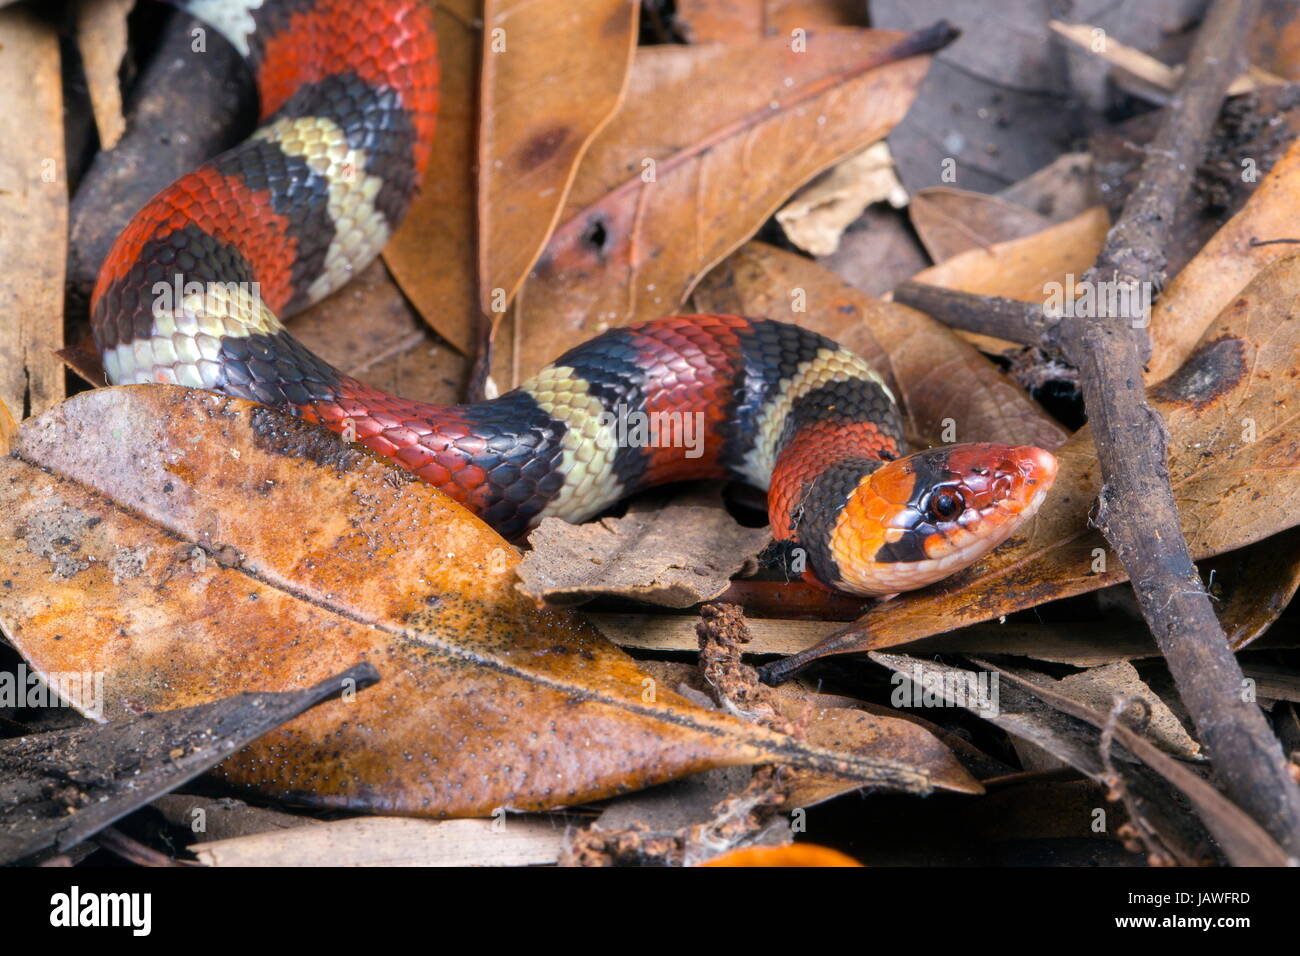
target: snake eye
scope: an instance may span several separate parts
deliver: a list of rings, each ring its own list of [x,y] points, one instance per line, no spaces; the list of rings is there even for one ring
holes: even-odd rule
[[[958,493],[947,490],[940,490],[931,496],[928,509],[932,517],[941,520],[949,521],[961,514],[965,507],[964,502]]]

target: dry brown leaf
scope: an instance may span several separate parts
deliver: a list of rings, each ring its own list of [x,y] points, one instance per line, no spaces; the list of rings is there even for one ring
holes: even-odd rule
[[[1289,148],[1257,186],[1244,207],[1225,224],[1169,284],[1151,310],[1150,338],[1153,351],[1145,373],[1148,384],[1161,381],[1178,369],[1200,339],[1202,334],[1239,291],[1270,263],[1295,252],[1300,236],[1293,211],[1300,205],[1300,139]]]
[[[356,275],[345,287],[289,321],[290,331],[308,348],[346,374],[362,379],[368,384],[405,398],[437,404],[454,404],[459,401],[469,365],[463,356],[434,334],[411,307],[381,261],[376,261]]]
[[[825,706],[834,700],[795,683],[772,689],[758,683],[748,689],[750,706],[767,708],[776,716],[801,729],[806,741],[844,753],[855,753],[870,757],[886,757],[903,765],[925,767],[936,788],[958,793],[981,794],[984,789],[944,743],[922,723],[901,715],[871,712],[866,706]],[[782,806],[787,810],[809,807],[860,788],[860,784],[819,773],[791,770],[793,788]],[[698,667],[678,662],[645,661],[641,665],[663,684],[692,699],[713,702],[717,692],[709,686]]]
[[[318,428],[241,400],[172,386],[139,386],[85,391],[22,427],[12,454],[0,461],[0,569],[9,586],[0,589],[0,622],[37,673],[86,670],[104,673],[104,715],[172,709],[246,690],[300,686],[365,658],[383,675],[382,690],[326,705],[266,737],[221,766],[229,785],[313,805],[409,815],[483,816],[500,807],[542,809],[590,800],[716,766],[765,762],[842,769],[860,780],[925,790],[934,784],[926,769],[825,751],[697,707],[670,693],[646,694],[646,676],[634,662],[570,612],[539,611],[513,589],[517,554],[495,532],[448,497]]]
[[[476,141],[482,6],[481,0],[439,0],[434,9],[440,64],[439,107],[430,163],[422,187],[403,221],[382,255],[398,284],[435,332],[464,354],[472,354],[480,315],[477,278]]]
[[[331,866],[338,867],[407,866],[522,866],[554,864],[560,855],[565,836],[564,822],[539,818],[500,818],[492,820],[461,820],[433,821],[388,817],[371,817],[334,821],[196,844],[189,848],[206,866]]]
[[[1109,219],[1103,207],[1094,207],[1065,222],[1050,226],[1030,236],[997,243],[986,249],[970,249],[913,276],[915,281],[974,294],[1005,297],[1041,304],[1046,297],[1044,286],[1050,282],[1064,282],[1067,275],[1080,276],[1095,263],[1109,228]],[[999,352],[1020,346],[987,336],[958,333],[988,352]]]
[[[79,0],[76,10],[77,20],[77,45],[86,78],[86,82],[102,150],[113,149],[125,130],[119,72],[127,46],[127,18],[136,0]]]
[[[576,4],[566,0],[485,0],[478,199],[480,309],[486,314],[501,313],[542,250],[557,220],[584,151],[619,106],[636,44],[640,4],[635,0],[589,0]]]
[[[0,123],[0,141],[6,145],[0,165],[0,348],[0,398],[18,418],[41,413],[64,397],[64,365],[54,353],[63,347],[64,274],[67,256],[68,182],[65,167],[62,86],[58,30],[24,7],[0,10]]]
[[[866,4],[858,0],[678,0],[673,21],[689,43],[744,43],[776,36],[789,36],[794,29],[804,30],[830,27],[863,27],[867,25]]]
[[[715,493],[678,499],[660,507],[629,511],[628,515],[575,525],[556,519],[546,519],[528,536],[532,550],[524,555],[518,569],[518,590],[540,604],[575,605],[600,597],[622,597],[671,608],[686,608],[718,597],[728,587],[731,577],[752,561],[771,538],[766,528],[747,528],[739,525],[723,506],[719,495]]]
[[[696,292],[695,303],[703,309],[764,316],[791,322],[819,331],[861,355],[899,388],[908,434],[922,441],[993,441],[1036,445],[1051,449],[1065,440],[1067,434],[1025,392],[996,370],[989,361],[947,329],[913,309],[870,298],[814,262],[760,243],[751,241],[711,274]],[[807,312],[795,312],[792,290],[803,291]]]
[[[845,155],[881,138],[906,110],[927,67],[928,56],[900,57],[935,44],[938,34],[904,34],[862,30],[837,30],[808,34],[805,53],[783,38],[736,46],[642,48],[637,53],[624,105],[590,148],[579,169],[559,226],[516,301],[511,333],[498,336],[493,376],[502,389],[527,377],[569,347],[611,327],[675,312],[703,273],[755,231],[796,188]]]
[[[1185,367],[1149,394],[1153,407],[1164,417],[1170,436],[1169,471],[1185,534],[1194,560],[1237,549],[1295,525],[1300,514],[1300,410],[1289,400],[1300,372],[1300,322],[1294,319],[1300,304],[1300,257],[1293,257],[1270,265],[1219,317]],[[1087,519],[1099,491],[1100,477],[1090,430],[1085,427],[1055,451],[1061,466],[1054,487],[1031,526],[974,565],[936,585],[874,607],[840,637],[828,639],[817,653],[858,651],[885,648],[1127,580],[1126,571]]]
[[[1150,709],[1150,719],[1144,731],[1151,741],[1168,752],[1186,759],[1192,759],[1203,756],[1199,745],[1161,698],[1144,683],[1131,663],[1123,661],[1092,668],[1061,678],[1056,685],[1059,691],[1102,713],[1109,713],[1118,700],[1125,699],[1141,699]]]
[[[845,229],[859,217],[867,206],[883,200],[899,208],[908,202],[907,194],[894,172],[894,161],[887,144],[883,141],[872,145],[841,162],[801,191],[775,215],[792,244],[815,256],[827,256],[836,252]]]
[[[1293,82],[1300,81],[1300,17],[1297,17],[1293,0],[1265,0],[1248,39],[1249,62],[1258,65]]]
[[[931,187],[919,191],[913,196],[908,208],[912,223],[931,258],[938,264],[971,249],[987,249],[997,243],[1016,239],[1042,231],[1051,224],[1047,218],[1031,210],[994,196],[946,187]]]

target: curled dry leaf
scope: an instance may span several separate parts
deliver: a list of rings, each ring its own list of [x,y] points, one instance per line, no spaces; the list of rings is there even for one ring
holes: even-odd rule
[[[800,192],[775,215],[791,242],[813,256],[829,256],[836,251],[846,228],[858,218],[866,207],[876,202],[887,201],[894,207],[901,207],[908,202],[908,197],[894,171],[894,159],[884,141],[874,144],[844,160]]]
[[[502,387],[527,377],[569,347],[609,327],[660,316],[678,309],[700,276],[754,232],[799,186],[844,156],[881,138],[906,111],[929,60],[918,54],[950,39],[941,28],[912,35],[865,30],[811,31],[799,45],[784,37],[738,46],[664,46],[638,50],[623,106],[594,142],[580,166],[558,227],[516,301],[512,336],[498,336],[494,377]]]
[[[990,195],[945,187],[932,187],[918,191],[913,197],[908,208],[912,223],[931,258],[938,263],[971,249],[987,249],[996,243],[1016,239],[1039,232],[1051,224],[1047,218],[1027,208]]]
[[[599,597],[623,597],[665,607],[684,608],[718,597],[728,587],[731,577],[752,561],[771,538],[765,528],[743,528],[728,513],[716,492],[679,499],[660,507],[630,511],[626,516],[573,525],[555,518],[546,519],[528,536],[531,548],[518,567],[519,591],[540,603],[572,606]]]
[[[1196,560],[1242,547],[1296,525],[1300,513],[1300,412],[1289,399],[1300,372],[1300,322],[1295,318],[1300,300],[1300,256],[1273,263],[1225,309],[1183,368],[1150,393],[1151,404],[1163,417],[1168,428],[1170,478],[1190,550]],[[1055,484],[1034,522],[1021,534],[965,570],[931,587],[876,606],[849,628],[806,653],[809,660],[827,654],[885,648],[1127,580],[1124,568],[1088,520],[1100,489],[1100,476],[1090,429],[1083,428],[1055,451],[1061,466]]]
[[[229,784],[308,804],[411,815],[486,816],[495,808],[542,809],[593,799],[716,766],[782,761],[886,785],[926,791],[933,783],[923,769],[823,750],[691,705],[670,692],[646,697],[646,674],[574,614],[538,610],[514,590],[515,551],[484,523],[437,491],[318,428],[241,400],[181,388],[138,386],[84,392],[24,426],[9,457],[0,461],[0,573],[0,618],[10,639],[38,672],[102,671],[109,720],[140,709],[169,710],[249,689],[277,689],[317,680],[361,658],[372,662],[386,680],[381,692],[327,705],[274,732],[221,766]]]
[[[799,324],[825,334],[864,357],[899,389],[909,435],[924,441],[997,441],[1053,448],[1065,441],[1066,433],[1025,392],[996,370],[992,363],[945,328],[919,312],[900,305],[870,298],[814,262],[754,241],[746,245],[709,276],[694,295],[699,308],[765,316]],[[789,290],[803,289],[806,311],[797,311]],[[944,427],[946,418],[956,423],[955,436]]]
[[[486,0],[484,7],[484,52],[482,65],[478,208],[480,306],[485,315],[502,312],[541,252],[563,206],[578,164],[591,140],[608,121],[620,102],[637,39],[639,2],[630,0]]]

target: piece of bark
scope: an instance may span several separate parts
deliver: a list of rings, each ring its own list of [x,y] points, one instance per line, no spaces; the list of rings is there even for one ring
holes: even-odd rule
[[[41,413],[65,397],[64,367],[54,353],[63,346],[63,288],[67,238],[68,180],[65,162],[61,66],[57,31],[28,10],[17,8],[0,11],[0,122],[0,143],[4,143],[5,157],[0,167],[0,366],[0,398],[18,419]]]
[[[373,666],[364,662],[301,691],[242,693],[203,705],[28,736],[0,742],[0,863],[23,859],[49,847],[59,851],[70,848],[164,792],[180,786],[273,729],[322,702],[373,684],[380,678]]]
[[[607,518],[575,526],[556,518],[546,519],[528,537],[532,547],[519,566],[518,590],[538,602],[556,605],[571,605],[606,596],[621,597],[673,608],[685,608],[717,597],[726,589],[732,576],[752,561],[771,538],[766,528],[741,527],[721,505],[716,491],[671,502],[660,509],[631,511],[623,518]]]
[[[491,820],[464,820],[430,821],[391,817],[367,817],[328,822],[197,844],[190,848],[206,866],[329,866],[352,867],[394,866],[520,866],[554,864],[558,859],[565,835],[565,823],[538,817],[513,818],[500,816]]]

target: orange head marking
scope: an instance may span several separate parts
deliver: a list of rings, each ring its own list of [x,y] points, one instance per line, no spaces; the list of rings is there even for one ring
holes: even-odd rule
[[[1037,511],[1056,476],[1057,460],[1050,452],[1034,447],[979,443],[932,448],[883,465],[862,479],[848,500],[834,528],[831,550],[839,569],[840,589],[858,594],[881,595],[919,588],[963,569],[1005,541]]]

